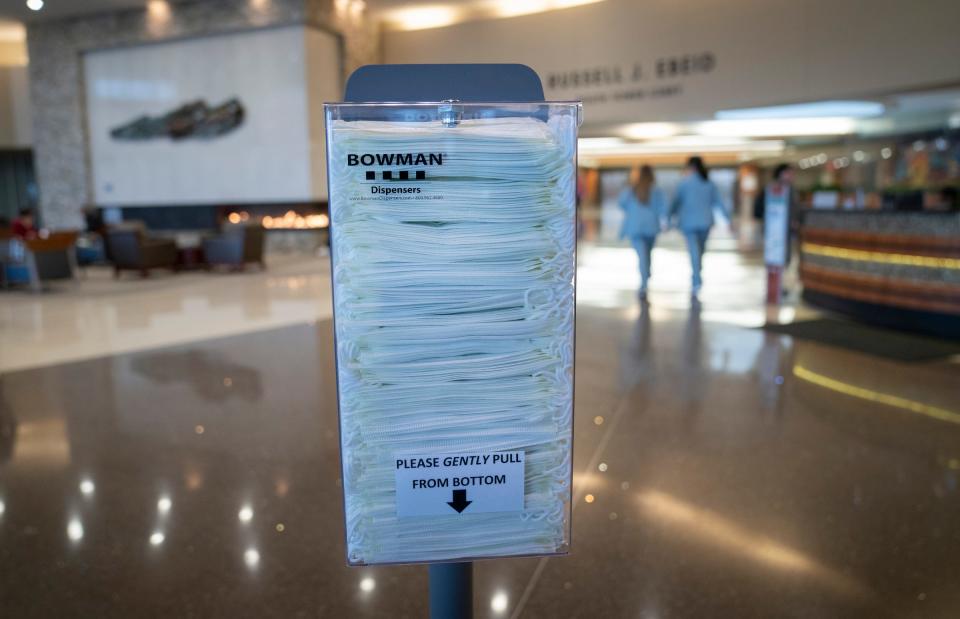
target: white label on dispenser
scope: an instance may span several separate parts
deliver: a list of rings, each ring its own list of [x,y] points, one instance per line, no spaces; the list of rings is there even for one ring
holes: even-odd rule
[[[524,506],[524,451],[410,456],[395,458],[397,510],[398,517],[433,515],[447,515],[453,517],[462,517],[475,513],[522,511]]]

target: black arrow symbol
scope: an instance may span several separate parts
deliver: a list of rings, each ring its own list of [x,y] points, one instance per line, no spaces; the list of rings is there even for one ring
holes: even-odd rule
[[[452,501],[447,503],[460,514],[473,502],[466,499],[466,489],[456,489],[452,491]]]

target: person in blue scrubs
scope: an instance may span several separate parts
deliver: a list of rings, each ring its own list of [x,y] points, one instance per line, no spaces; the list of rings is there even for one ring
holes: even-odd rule
[[[665,198],[660,188],[656,186],[653,170],[649,165],[645,165],[631,174],[632,180],[631,186],[624,189],[619,196],[618,202],[625,215],[620,232],[620,239],[628,238],[638,254],[641,285],[639,292],[641,299],[646,299],[648,284],[651,272],[651,252],[665,216]]]
[[[701,157],[693,156],[688,160],[685,170],[685,176],[679,185],[670,207],[670,219],[676,219],[677,225],[685,237],[692,268],[692,297],[698,297],[702,284],[701,274],[703,255],[714,218],[713,209],[718,209],[729,222],[730,216],[720,197],[719,192],[715,184],[709,180],[707,170]]]

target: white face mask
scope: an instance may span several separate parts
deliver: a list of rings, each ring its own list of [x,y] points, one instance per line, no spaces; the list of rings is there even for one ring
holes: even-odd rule
[[[351,562],[364,563],[554,553],[567,541],[572,410],[575,147],[575,120],[557,115],[546,122],[530,118],[469,120],[452,129],[433,123],[334,120],[330,124],[331,206],[339,398],[346,498],[348,552]],[[424,454],[520,451],[525,452],[524,511],[398,519],[394,482],[396,458]],[[361,169],[347,165],[347,153],[411,153],[444,153],[443,165],[429,168],[418,199],[398,200],[376,194]]]

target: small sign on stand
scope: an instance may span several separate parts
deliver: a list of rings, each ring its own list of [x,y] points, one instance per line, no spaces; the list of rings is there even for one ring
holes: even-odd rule
[[[790,219],[788,197],[789,191],[786,186],[776,183],[766,188],[764,223],[764,257],[767,268],[767,303],[773,305],[781,303],[783,284],[783,275],[786,267],[790,241],[789,234]]]
[[[397,459],[396,490],[398,517],[437,515],[450,515],[450,510],[463,514],[469,507],[471,513],[522,512],[524,504],[524,451],[446,456],[418,456]]]
[[[581,115],[580,102],[545,102],[539,77],[523,65],[393,65],[363,67],[348,82],[345,103],[325,104],[338,395],[348,564],[431,563],[431,606],[435,616],[469,617],[470,560],[568,553],[570,537],[574,341],[576,137]]]

